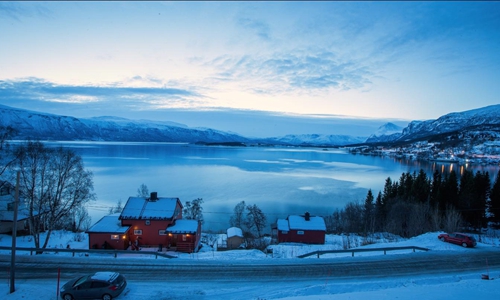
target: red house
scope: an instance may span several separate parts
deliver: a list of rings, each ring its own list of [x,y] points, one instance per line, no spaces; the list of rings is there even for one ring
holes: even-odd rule
[[[199,221],[193,220],[182,220],[182,205],[179,198],[171,198],[157,197],[157,192],[152,192],[149,198],[141,197],[130,197],[125,205],[121,214],[110,215],[104,217],[100,220],[87,231],[89,238],[89,248],[119,249],[120,250],[130,249],[134,250],[145,247],[155,247],[162,251],[165,248],[171,250],[191,253],[198,250],[201,237],[201,225]]]
[[[304,215],[299,216],[297,215],[291,215],[286,218],[288,219],[278,219],[274,229],[277,231],[277,239],[278,243],[291,242],[313,244],[324,244],[325,240],[326,226],[323,218],[318,216],[311,216],[307,211]]]

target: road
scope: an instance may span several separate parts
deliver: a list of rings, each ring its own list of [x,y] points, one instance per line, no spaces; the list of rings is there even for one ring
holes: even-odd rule
[[[106,255],[90,257],[78,257],[51,255],[17,255],[16,260],[16,266],[15,273],[16,279],[27,279],[54,278],[60,269],[62,278],[66,279],[84,273],[103,270],[113,270],[124,274],[129,280],[156,281],[160,278],[168,278],[169,282],[200,281],[206,281],[208,277],[213,280],[232,282],[250,280],[255,281],[278,280],[282,281],[313,280],[321,280],[331,278],[345,279],[358,278],[378,278],[398,276],[466,272],[472,271],[485,272],[488,267],[500,269],[500,251],[496,248],[474,248],[466,252],[451,252],[439,251],[419,252],[402,255],[392,255],[369,257],[316,258],[298,259],[250,260],[245,262],[167,259],[162,258],[154,259],[113,257]],[[1,254],[0,259],[1,270],[10,270],[10,255]],[[9,271],[0,272],[0,278],[9,278]]]

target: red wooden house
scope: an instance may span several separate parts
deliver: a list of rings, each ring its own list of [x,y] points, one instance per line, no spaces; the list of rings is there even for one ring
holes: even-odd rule
[[[278,243],[289,242],[313,244],[324,244],[325,240],[326,226],[323,218],[318,216],[312,216],[307,212],[303,215],[291,215],[284,219],[278,219],[275,228],[272,229],[276,231]]]
[[[201,223],[195,220],[182,220],[182,205],[179,198],[171,198],[157,197],[157,192],[152,192],[149,198],[141,197],[130,197],[125,205],[121,214],[115,215],[105,216],[87,231],[89,238],[89,248],[101,248],[125,250],[126,249],[134,249],[144,247],[156,247],[159,249],[170,248],[170,250],[186,252],[194,252],[198,250],[201,237]],[[184,224],[181,229],[176,231],[175,228],[179,228],[179,224]]]

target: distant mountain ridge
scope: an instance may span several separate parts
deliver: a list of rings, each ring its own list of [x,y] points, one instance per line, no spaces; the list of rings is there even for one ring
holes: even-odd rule
[[[378,142],[384,142],[391,141],[397,138],[401,135],[402,129],[404,128],[389,122],[379,127],[377,131],[366,139],[365,143]]]
[[[345,146],[357,144],[370,144],[383,143],[387,144],[446,138],[448,134],[477,136],[476,132],[489,131],[488,135],[494,138],[500,130],[500,104],[472,110],[447,114],[435,120],[419,121],[411,121],[407,127],[403,128],[391,123],[384,124],[374,133],[367,138],[344,135],[310,134],[291,134],[281,137],[257,138],[249,138],[233,133],[207,128],[190,128],[183,124],[165,121],[133,120],[110,116],[95,117],[86,119],[37,112],[9,107],[0,105],[0,125],[14,127],[18,132],[15,138],[21,140],[30,139],[72,141],[112,141],[135,142],[175,142],[217,144],[263,144],[324,147]]]
[[[364,141],[364,138],[357,138],[348,136],[311,134],[299,135],[290,135],[283,137],[275,137],[256,139],[247,138],[234,133],[221,131],[208,128],[190,128],[183,124],[165,121],[135,120],[110,116],[95,117],[86,119],[42,113],[9,107],[0,105],[0,125],[14,127],[18,132],[15,138],[21,140],[32,139],[70,141],[76,140],[83,141],[113,141],[136,142],[177,142],[209,144],[233,145],[237,143],[244,144],[271,144],[313,146],[340,146]]]
[[[41,113],[4,106],[0,106],[0,125],[14,127],[18,132],[16,139],[64,140],[69,141],[73,140],[92,141],[116,141],[139,142],[185,142],[189,143],[202,142],[248,142],[249,140],[238,135],[211,129],[192,129],[182,124],[170,122],[137,121],[113,117],[102,117],[85,119]]]
[[[395,142],[410,142],[425,139],[429,140],[435,137],[462,131],[481,131],[483,128],[489,130],[496,128],[500,129],[500,104],[461,112],[455,112],[444,115],[435,120],[417,121],[410,122],[407,127],[403,128],[401,132],[397,133],[388,133],[380,135],[371,135],[366,141],[366,143]]]

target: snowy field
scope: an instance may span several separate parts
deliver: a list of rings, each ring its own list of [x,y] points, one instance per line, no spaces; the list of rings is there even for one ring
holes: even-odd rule
[[[404,276],[354,280],[338,279],[333,278],[323,281],[306,281],[260,282],[224,283],[214,282],[207,278],[206,282],[187,282],[170,286],[164,282],[139,281],[129,280],[127,290],[116,299],[125,300],[168,299],[310,299],[432,299],[500,299],[500,266],[489,266],[485,264],[484,272],[476,273],[449,273],[415,276]],[[438,232],[425,234],[411,239],[403,239],[388,235],[378,237],[367,241],[362,238],[328,235],[325,245],[303,245],[299,244],[273,245],[272,253],[266,254],[257,250],[245,250],[217,252],[205,245],[200,252],[195,254],[169,253],[178,256],[177,260],[213,260],[217,261],[238,260],[265,260],[275,263],[297,260],[296,256],[318,250],[340,250],[349,245],[353,248],[413,246],[425,247],[435,251],[467,252],[472,250],[455,245],[441,242],[437,238]],[[36,299],[49,300],[56,299],[57,283],[55,279],[40,279],[36,280],[16,280],[16,292],[9,294],[9,281],[5,280],[2,284],[2,299],[10,300],[19,299]],[[86,249],[88,245],[87,236],[57,231],[50,239],[50,248],[66,248],[68,244],[72,249]],[[477,248],[500,249],[500,241],[498,237],[480,238]],[[33,243],[29,237],[18,237],[16,242],[18,247],[33,247]],[[383,252],[361,252],[354,256],[368,256],[375,261]],[[11,237],[7,235],[0,235],[0,246],[11,246]],[[411,250],[387,252],[387,255],[413,255]],[[152,259],[149,255],[129,256],[125,259]],[[67,253],[47,253],[46,255],[72,255]],[[488,274],[491,280],[482,280],[482,274]],[[18,252],[17,255],[28,255],[28,252]],[[337,254],[339,256],[352,256],[348,254]],[[333,254],[322,256],[332,258]],[[2,251],[4,255],[10,251]]]

